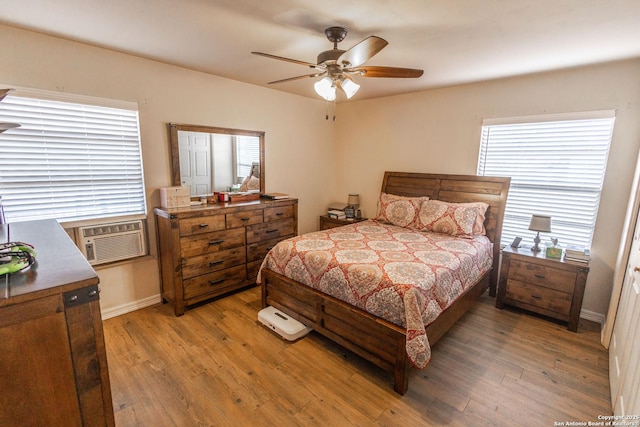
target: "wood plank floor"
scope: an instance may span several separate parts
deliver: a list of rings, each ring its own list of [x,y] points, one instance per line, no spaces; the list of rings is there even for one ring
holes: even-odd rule
[[[582,320],[577,334],[567,331],[563,325],[512,310],[495,309],[493,299],[486,296],[434,347],[431,362],[424,371],[412,370],[408,393],[401,397],[392,391],[391,377],[358,357],[314,333],[294,343],[284,341],[256,323],[260,300],[259,288],[253,288],[187,311],[183,317],[175,318],[170,305],[158,305],[107,320],[104,325],[116,422],[118,426],[372,426],[490,426],[552,426],[571,421],[598,421],[598,415],[611,414],[608,380],[608,352],[600,345],[598,325]]]

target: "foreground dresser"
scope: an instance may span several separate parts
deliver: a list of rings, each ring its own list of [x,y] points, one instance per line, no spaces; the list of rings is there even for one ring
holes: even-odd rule
[[[157,226],[163,301],[173,303],[176,316],[182,315],[189,306],[233,291],[255,283],[259,268],[267,252],[279,241],[297,235],[297,217],[298,203],[296,198],[272,201],[263,200],[233,203],[222,203],[185,208],[166,209],[155,208]]]
[[[2,243],[19,241],[34,244],[37,254],[36,264],[25,270],[9,275],[0,276],[0,425],[23,426],[114,426],[114,418],[99,301],[98,276],[56,220],[42,220],[1,225],[0,238]]]

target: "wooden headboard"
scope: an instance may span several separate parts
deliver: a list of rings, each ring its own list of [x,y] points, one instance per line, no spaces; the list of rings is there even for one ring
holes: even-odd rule
[[[392,172],[386,171],[382,184],[382,192],[404,196],[427,196],[432,199],[458,203],[471,202],[483,202],[489,205],[486,215],[485,226],[488,238],[494,243],[493,252],[493,268],[490,278],[490,295],[494,296],[497,284],[501,234],[504,214],[510,183],[510,177],[495,177],[468,175],[457,175],[399,172]]]

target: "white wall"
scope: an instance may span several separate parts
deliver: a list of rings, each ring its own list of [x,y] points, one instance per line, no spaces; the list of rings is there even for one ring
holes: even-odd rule
[[[606,314],[611,291],[613,272],[637,154],[640,142],[640,59],[602,65],[434,90],[393,97],[340,104],[336,126],[336,158],[338,162],[335,198],[344,199],[349,192],[360,193],[364,216],[374,216],[383,173],[387,170],[472,174],[476,173],[482,119],[491,118],[616,109],[616,122],[592,248],[592,262],[582,309],[599,314]]]
[[[299,198],[299,232],[317,230],[318,214],[323,212],[330,201],[334,180],[334,171],[332,145],[333,123],[325,121],[325,102],[243,83],[61,39],[0,25],[0,83],[137,102],[139,106],[143,161],[148,204],[151,246],[155,255],[155,225],[153,221],[153,208],[159,205],[158,188],[171,185],[167,123],[172,122],[265,131],[266,163],[265,169],[266,191],[285,192]],[[158,264],[155,258],[115,267],[97,269],[101,280],[101,303],[104,312],[156,296],[159,292]]]
[[[640,60],[630,61],[428,91],[400,96],[338,104],[336,122],[325,121],[325,102],[292,95],[35,33],[0,25],[0,49],[3,53],[0,69],[0,83],[138,102],[149,212],[159,204],[158,188],[170,185],[170,167],[166,123],[175,122],[266,131],[266,191],[287,192],[299,198],[300,233],[317,229],[318,216],[332,200],[345,201],[349,193],[359,193],[365,216],[374,215],[383,172],[390,170],[475,174],[481,125],[484,118],[613,109],[618,113],[592,251],[593,259],[583,309],[597,313],[606,313],[611,289],[612,274],[636,157],[640,142]],[[158,267],[155,259],[98,270],[102,284],[102,305],[106,310],[149,298],[158,293]],[[151,246],[155,249],[155,235],[151,232]]]

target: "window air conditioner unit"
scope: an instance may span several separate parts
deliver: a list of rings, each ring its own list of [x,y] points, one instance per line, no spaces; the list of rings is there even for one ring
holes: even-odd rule
[[[142,220],[135,220],[126,222],[112,223],[94,226],[80,227],[78,228],[81,241],[79,246],[82,252],[91,265],[95,265],[147,255],[146,242],[144,231],[144,225]]]

